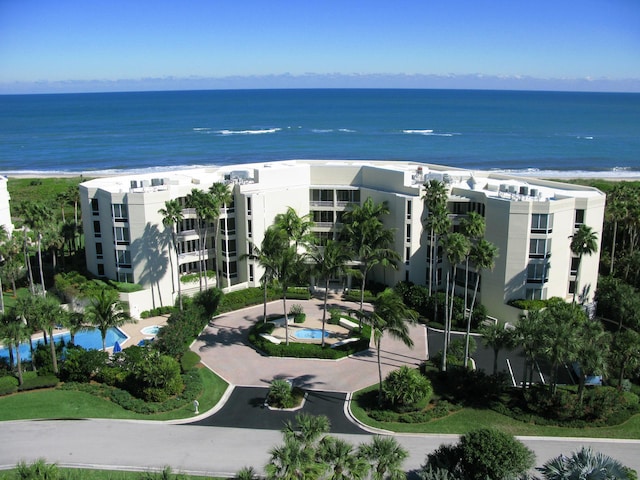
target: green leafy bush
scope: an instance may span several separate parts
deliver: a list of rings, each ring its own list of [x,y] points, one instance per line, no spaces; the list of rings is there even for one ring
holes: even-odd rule
[[[15,393],[18,389],[18,379],[12,376],[4,376],[0,378],[0,396]]]
[[[264,300],[264,289],[255,287],[249,288],[225,294],[220,301],[216,314],[221,314],[227,312],[241,309],[250,306],[262,304]],[[267,301],[272,301],[280,298],[279,293],[273,289],[269,288],[267,290]]]
[[[547,306],[547,300],[522,299],[517,299],[507,302],[512,306],[521,310],[534,311],[541,310]]]
[[[65,351],[65,357],[60,369],[60,376],[63,381],[88,382],[92,380],[100,370],[104,368],[107,364],[109,357],[108,353],[101,350],[87,350],[78,346],[68,347]]]
[[[282,379],[274,379],[270,385],[267,401],[269,405],[278,408],[292,408],[294,405],[294,400],[291,383]]]
[[[302,305],[298,304],[293,304],[290,308],[289,315],[292,315],[294,318],[294,322],[297,323],[304,323],[305,319],[306,319],[306,315],[304,312]]]
[[[54,387],[58,385],[59,381],[57,377],[53,375],[48,375],[44,376],[38,376],[32,377],[28,376],[25,378],[23,378],[23,385],[18,388],[19,391],[25,391],[38,389],[45,388],[49,388]]]
[[[311,294],[308,287],[291,287],[287,289],[287,293],[286,295],[288,299],[307,300],[311,299]]]
[[[433,389],[430,381],[420,374],[418,370],[409,367],[405,365],[400,368],[389,373],[385,379],[382,386],[383,396],[386,402],[390,404],[392,408],[396,410],[410,408],[423,401],[429,401],[433,393]]]
[[[182,371],[185,372],[190,370],[200,363],[201,358],[198,354],[190,350],[189,350],[180,358],[180,363]]]

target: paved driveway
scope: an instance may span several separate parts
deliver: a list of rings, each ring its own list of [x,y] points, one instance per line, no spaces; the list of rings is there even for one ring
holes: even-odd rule
[[[216,317],[191,347],[201,356],[202,362],[232,385],[266,387],[275,378],[290,378],[297,385],[309,390],[352,392],[378,382],[378,372],[376,352],[372,347],[366,351],[338,361],[328,360],[284,358],[275,358],[264,356],[248,345],[247,337],[250,327],[262,318],[263,304]],[[426,331],[423,325],[410,326],[414,346],[411,350],[401,342],[387,336],[382,339],[381,358],[383,378],[391,371],[403,365],[417,366],[426,359],[427,352]],[[322,300],[313,299],[308,301],[288,301],[287,308],[294,303],[302,305],[308,318],[322,318]],[[283,312],[282,301],[268,303],[268,315]],[[331,301],[328,308],[357,308],[357,304]]]

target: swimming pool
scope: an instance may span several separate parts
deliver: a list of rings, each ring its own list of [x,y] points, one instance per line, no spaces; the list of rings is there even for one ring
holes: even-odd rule
[[[322,339],[322,329],[301,329],[294,332],[294,336],[299,339]],[[325,331],[324,336],[325,338],[329,336],[329,332]]]
[[[75,344],[86,349],[102,349],[102,339],[99,329],[86,330],[75,335]],[[106,341],[106,347],[112,347],[118,341],[122,345],[129,337],[117,328],[111,328],[107,330]],[[31,359],[31,355],[30,348],[28,343],[24,343],[20,345],[20,353],[21,361],[27,361]],[[55,334],[54,339],[56,343],[63,339],[66,344],[70,341],[70,334],[68,333]],[[9,352],[6,347],[0,347],[0,357],[9,358]],[[36,344],[44,342],[41,337],[33,341],[34,349]]]
[[[154,325],[152,326],[148,326],[141,329],[141,333],[145,335],[149,335],[153,336],[157,335],[161,327],[158,325]]]

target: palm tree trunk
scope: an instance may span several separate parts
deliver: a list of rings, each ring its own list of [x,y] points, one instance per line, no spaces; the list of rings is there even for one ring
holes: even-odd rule
[[[39,266],[40,272],[40,276],[42,287],[42,295],[44,296],[46,293],[43,270],[42,258],[41,245],[41,235],[42,234],[38,233],[37,241],[38,255]]]
[[[23,386],[23,377],[21,361],[19,349],[19,343],[17,343],[16,346],[16,352],[17,370],[18,376],[19,386]]]
[[[5,310],[4,300],[4,296],[2,286],[1,277],[0,279],[0,314],[4,314]]]
[[[446,373],[447,367],[447,360],[448,338],[448,324],[449,326],[448,317],[449,319],[448,309],[449,303],[448,298],[449,290],[448,286],[449,282],[449,273],[447,270],[447,279],[446,281],[447,285],[445,299],[445,312],[444,331],[443,346],[442,359],[442,363],[441,370]]]
[[[471,304],[468,315],[467,327],[466,331],[465,342],[464,365],[466,369],[468,363],[469,357],[469,351],[470,333],[473,310],[475,305],[479,283],[479,272],[477,272],[475,286]]]
[[[428,285],[429,297],[432,293],[432,288],[433,278],[435,267],[434,269],[435,261],[434,257],[435,251],[435,244],[434,246],[435,240],[434,230],[435,229],[431,228],[430,237],[430,251],[429,274],[429,280]]]
[[[379,378],[378,404],[381,408],[383,399],[382,392],[382,381],[381,358],[381,337],[376,340],[377,358]]]
[[[285,343],[288,347],[289,343],[289,326],[287,309],[286,304],[286,292],[283,288],[283,306],[284,310],[285,328]]]
[[[53,371],[56,376],[59,372],[58,371],[57,357],[55,347],[55,342],[53,338],[53,328],[49,327],[50,346],[50,350],[52,362]]]
[[[329,278],[327,277],[325,281],[325,287],[323,307],[322,328],[322,340],[321,345],[323,349],[325,346],[325,330],[326,320],[327,304],[328,294],[329,282]]]
[[[579,286],[579,276],[582,258],[582,255],[579,255],[578,259],[578,263],[576,271],[576,276],[574,289],[572,303],[575,304],[576,302],[576,294],[578,290]]]
[[[266,325],[267,319],[267,282],[265,277],[264,284],[264,294],[263,313],[263,323],[265,323]]]
[[[179,305],[180,311],[183,311],[183,303],[181,291],[180,266],[179,268],[179,254],[176,241],[174,241],[174,250],[176,258],[176,271],[177,275],[178,295]]]
[[[27,236],[25,231],[24,236],[24,260],[28,270],[29,285],[31,294],[35,296],[35,291],[32,268],[29,256],[27,250]],[[15,287],[13,292],[16,292]]]

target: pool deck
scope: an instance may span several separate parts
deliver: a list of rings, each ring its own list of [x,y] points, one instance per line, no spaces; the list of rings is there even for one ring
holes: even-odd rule
[[[153,335],[146,335],[140,331],[144,328],[155,325],[164,326],[167,322],[169,315],[163,315],[161,316],[151,317],[139,320],[135,323],[126,324],[118,329],[122,330],[129,338],[121,346],[124,348],[137,345],[140,340],[153,338]],[[112,350],[112,348],[107,348],[108,352]]]

